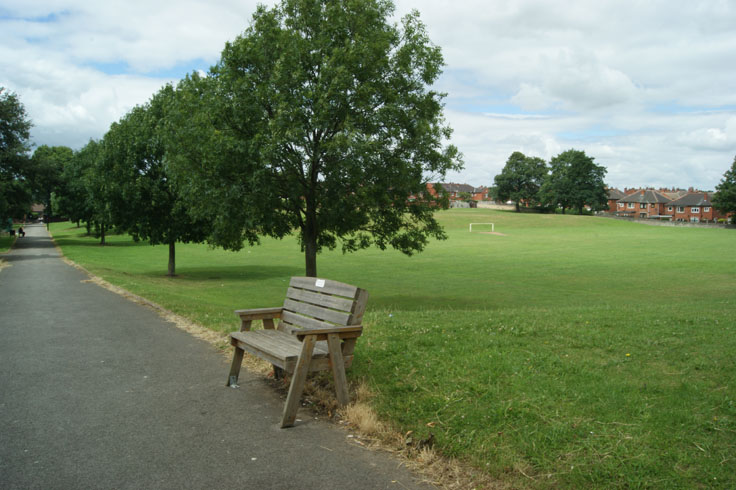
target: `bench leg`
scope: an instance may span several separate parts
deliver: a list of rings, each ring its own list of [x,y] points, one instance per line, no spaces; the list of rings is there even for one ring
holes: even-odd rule
[[[226,386],[230,386],[236,383],[238,379],[241,368],[244,351],[236,346],[235,345],[234,350],[233,358]]]
[[[329,334],[327,340],[328,344],[330,361],[332,369],[338,403],[341,407],[349,404],[349,397],[345,371],[344,359],[342,352],[341,340],[337,334]]]
[[[316,336],[309,335],[304,338],[301,351],[291,381],[283,414],[281,428],[293,426],[296,416],[304,386],[311,362],[313,351],[316,341]]]

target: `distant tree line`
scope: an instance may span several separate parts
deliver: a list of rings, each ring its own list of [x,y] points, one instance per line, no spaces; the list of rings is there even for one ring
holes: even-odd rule
[[[306,276],[317,276],[316,253],[325,248],[353,251],[375,245],[382,249],[390,246],[409,255],[422,250],[431,238],[443,239],[447,236],[434,217],[435,210],[448,206],[446,199],[426,193],[426,183],[462,168],[462,158],[456,147],[447,143],[452,132],[443,117],[443,94],[430,89],[444,64],[440,48],[431,43],[416,11],[406,15],[398,26],[390,22],[395,8],[391,0],[370,0],[359,2],[283,0],[273,8],[259,6],[246,32],[225,46],[220,61],[205,75],[193,73],[175,85],[165,86],[148,101],[114,122],[101,140],[92,140],[77,152],[65,147],[39,147],[28,164],[43,171],[24,174],[11,162],[0,174],[4,196],[32,181],[48,211],[84,224],[103,242],[112,228],[132,234],[134,239],[169,245],[169,275],[175,274],[175,243],[204,241],[235,251],[266,236],[280,238],[296,232],[304,255]],[[19,124],[16,154],[28,153],[28,124]],[[10,205],[1,204],[0,214],[11,212]],[[30,203],[30,194],[15,200]]]
[[[514,152],[508,159],[501,173],[495,177],[492,192],[494,198],[505,201],[510,200],[515,202],[517,212],[520,212],[522,205],[544,211],[550,211],[560,208],[563,214],[569,209],[581,215],[586,207],[594,211],[607,209],[607,187],[604,181],[606,171],[605,167],[596,165],[593,158],[586,155],[584,151],[572,149],[561,153],[550,160],[549,165],[541,158],[527,156],[520,152]]]

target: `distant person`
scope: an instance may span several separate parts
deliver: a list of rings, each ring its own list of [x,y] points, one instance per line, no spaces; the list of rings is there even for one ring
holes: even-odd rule
[[[18,231],[17,232],[20,237],[25,237],[26,234],[22,227],[19,227]]]

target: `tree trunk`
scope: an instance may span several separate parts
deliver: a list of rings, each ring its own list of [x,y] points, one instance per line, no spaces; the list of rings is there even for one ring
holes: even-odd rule
[[[102,225],[100,225],[101,234],[101,238],[100,245],[104,246],[105,244],[106,246],[106,241],[105,235],[106,227],[103,223]]]
[[[317,277],[317,264],[316,260],[317,250],[317,224],[316,213],[313,208],[308,202],[304,224],[303,235],[303,240],[305,255],[305,275],[308,277]]]
[[[316,249],[316,243],[305,243],[305,253],[306,277],[317,277]]]
[[[175,242],[171,241],[169,244],[169,253],[168,272],[168,276],[172,277],[175,276]]]
[[[517,201],[515,201],[516,212],[519,213],[520,213],[520,207],[518,199]]]

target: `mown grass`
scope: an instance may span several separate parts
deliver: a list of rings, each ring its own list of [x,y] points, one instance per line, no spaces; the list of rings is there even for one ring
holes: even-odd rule
[[[4,253],[10,250],[11,247],[14,242],[15,237],[11,236],[7,233],[3,232],[0,232],[0,253]]]
[[[418,441],[434,435],[435,444],[445,455],[461,457],[512,486],[545,487],[736,487],[736,388],[732,379],[736,366],[736,234],[731,230],[656,227],[590,217],[520,214],[487,210],[453,210],[439,213],[450,240],[432,243],[425,252],[409,258],[392,251],[368,250],[349,255],[329,251],[318,258],[319,275],[359,285],[371,293],[365,331],[349,376],[364,379],[376,394],[372,402],[382,417]],[[111,237],[109,247],[101,247],[77,229],[56,225],[51,229],[67,256],[110,281],[219,331],[237,328],[232,309],[279,305],[289,276],[303,274],[303,259],[294,240],[264,240],[263,245],[232,253],[192,244],[177,247],[178,278],[166,278],[166,248],[133,243],[128,237]],[[502,236],[467,232],[468,222],[494,222]]]

